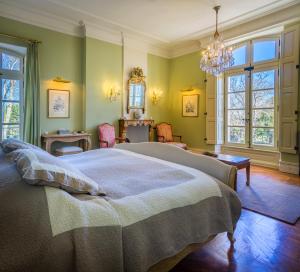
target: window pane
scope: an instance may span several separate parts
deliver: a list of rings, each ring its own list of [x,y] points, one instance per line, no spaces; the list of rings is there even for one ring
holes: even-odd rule
[[[234,92],[245,91],[245,75],[243,74],[239,75],[229,76],[228,79],[228,92]]]
[[[16,138],[19,139],[20,137],[20,130],[19,125],[3,125],[2,128],[2,139],[12,138]]]
[[[20,100],[20,81],[18,80],[2,79],[2,99],[5,100]]]
[[[239,93],[232,93],[228,94],[228,109],[241,109],[245,108],[245,93],[243,92]]]
[[[276,41],[274,40],[270,40],[268,41],[255,41],[253,44],[253,60],[254,62],[258,62],[262,61],[271,60],[276,58]]]
[[[246,62],[246,45],[242,46],[237,48],[232,51],[234,60],[234,65],[233,63],[232,67],[235,66],[244,65]]]
[[[2,68],[5,69],[11,70],[20,71],[21,67],[21,59],[18,57],[4,53],[2,53]]]
[[[262,91],[253,91],[252,94],[252,107],[255,108],[273,108],[274,106],[274,90],[266,90]]]
[[[274,88],[275,82],[275,70],[268,70],[266,71],[254,72],[253,74],[252,85],[252,89],[254,90],[265,89],[269,89]]]
[[[244,126],[245,124],[245,110],[229,110],[228,113],[228,125],[231,126]]]
[[[244,144],[245,142],[245,128],[239,127],[229,127],[228,130],[228,142],[233,143],[237,143]]]
[[[253,126],[256,127],[273,127],[274,125],[274,110],[272,109],[263,109],[259,110],[253,110]]]
[[[274,129],[268,128],[254,128],[253,131],[252,140],[253,144],[260,145],[265,145],[274,146]]]
[[[19,123],[20,121],[20,104],[18,103],[7,102],[3,102],[2,105],[2,122],[5,123]]]

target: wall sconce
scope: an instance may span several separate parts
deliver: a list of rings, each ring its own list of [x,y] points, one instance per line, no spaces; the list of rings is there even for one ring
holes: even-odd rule
[[[162,91],[160,90],[152,90],[151,95],[151,99],[153,104],[157,104],[160,99],[161,99],[162,95]]]
[[[196,90],[196,88],[194,87],[190,87],[188,88],[179,90],[182,92],[191,92]]]
[[[58,76],[53,79],[54,82],[65,83],[69,83],[72,81],[64,79],[61,77]]]
[[[115,102],[117,99],[121,94],[121,92],[116,90],[115,88],[111,88],[109,91],[107,96],[110,101],[111,102]]]

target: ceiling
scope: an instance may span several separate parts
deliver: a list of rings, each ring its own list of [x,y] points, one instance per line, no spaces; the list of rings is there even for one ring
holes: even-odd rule
[[[198,38],[208,34],[213,30],[215,22],[215,14],[212,7],[218,4],[222,5],[219,15],[219,19],[221,27],[229,27],[256,17],[262,16],[293,4],[300,3],[300,0],[252,0],[248,1],[238,0],[133,0],[31,0],[0,0],[0,3],[18,6],[21,9],[29,8],[42,14],[45,13],[51,14],[66,20],[79,22],[80,21],[92,23],[95,25],[104,25],[115,30],[126,31],[147,37],[165,43],[173,43],[179,41]]]

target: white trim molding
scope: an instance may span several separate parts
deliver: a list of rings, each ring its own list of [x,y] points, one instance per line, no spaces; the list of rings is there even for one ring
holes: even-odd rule
[[[279,163],[279,170],[282,172],[293,174],[299,175],[299,167],[298,163],[296,163],[288,162],[280,160]]]
[[[194,33],[181,38],[175,41],[170,41],[157,37],[152,36],[146,33],[142,33],[128,27],[111,22],[102,18],[93,16],[75,8],[53,0],[43,4],[43,10],[39,4],[35,6],[29,3],[21,6],[17,1],[0,1],[0,16],[8,18],[63,33],[75,36],[85,36],[98,39],[120,45],[122,38],[122,33],[134,41],[138,41],[139,47],[141,46],[146,49],[148,53],[167,58],[172,58],[199,51],[205,46],[212,34],[212,26],[200,32]],[[300,20],[300,5],[299,0],[291,1],[286,0],[277,1],[273,6],[265,7],[264,11],[260,10],[255,11],[250,14],[242,14],[231,20],[220,24],[222,35],[225,40],[229,40],[267,27],[278,26]],[[85,27],[85,33],[82,28],[83,23]],[[63,13],[69,16],[59,16]],[[285,1],[287,5],[282,5]]]

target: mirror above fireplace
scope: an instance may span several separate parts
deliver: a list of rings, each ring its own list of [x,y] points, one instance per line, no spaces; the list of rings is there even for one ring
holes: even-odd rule
[[[132,110],[141,110],[143,114],[145,111],[145,97],[146,87],[145,76],[144,76],[142,68],[138,67],[134,67],[130,73],[130,77],[128,81],[128,90],[127,113],[129,113],[131,109]]]

